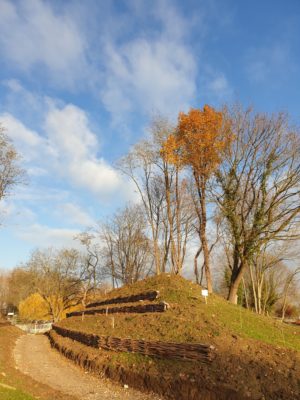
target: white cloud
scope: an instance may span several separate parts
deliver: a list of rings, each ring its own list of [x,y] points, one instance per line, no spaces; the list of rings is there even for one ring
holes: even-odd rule
[[[208,78],[207,84],[206,86],[208,93],[213,99],[218,99],[216,100],[223,101],[231,97],[233,92],[231,87],[227,79],[223,73],[216,73],[210,78]]]
[[[9,136],[15,141],[24,145],[28,145],[30,147],[36,147],[41,144],[42,140],[38,133],[31,130],[27,128],[18,120],[8,113],[4,113],[0,115],[0,120],[3,125],[8,132]]]
[[[159,18],[162,25],[161,31],[154,34],[145,35],[123,42],[110,39],[104,48],[105,83],[101,92],[103,103],[112,114],[115,121],[120,122],[125,113],[138,110],[147,114],[158,111],[174,116],[180,110],[185,109],[191,104],[196,90],[196,62],[191,50],[185,42],[184,37],[186,33],[186,22],[179,15],[170,3],[167,8],[159,8],[156,13],[156,18]],[[176,26],[171,24],[172,19]]]
[[[36,219],[36,214],[34,211],[27,207],[14,201],[14,202],[10,201],[4,198],[0,203],[0,225],[11,225],[16,226],[25,225],[33,223]]]
[[[65,219],[69,222],[74,224],[78,224],[82,226],[86,227],[94,225],[95,222],[89,214],[83,210],[77,205],[70,202],[62,204],[58,207],[57,213],[59,216]]]
[[[21,186],[18,188],[18,192],[14,194],[14,199],[21,202],[26,201],[24,202],[40,203],[45,202],[49,202],[52,204],[58,202],[60,203],[65,202],[69,199],[69,192],[60,188],[56,188],[43,186],[39,185],[38,187],[36,186],[31,185],[27,186]]]
[[[28,163],[34,161],[40,160],[44,160],[48,157],[52,156],[54,152],[53,149],[46,139],[41,136],[40,134],[35,131],[28,128],[20,121],[12,115],[8,113],[0,114],[0,123],[4,128],[6,133],[13,141],[15,146],[22,156],[23,160]],[[44,168],[38,167],[40,173],[43,169],[43,175],[46,172]],[[32,167],[32,172],[37,171],[36,167]]]
[[[85,41],[81,33],[73,20],[65,13],[56,14],[47,1],[36,0],[18,1],[14,2],[6,0],[1,0],[0,5],[0,47],[7,59],[13,62],[15,67],[28,71],[33,67],[45,66],[50,73],[56,79],[65,84],[73,84],[78,72],[84,70],[86,66],[85,53]]]
[[[73,105],[68,105],[62,108],[52,108],[47,115],[45,123],[45,131],[50,142],[57,152],[57,169],[60,174],[70,179],[72,183],[79,187],[88,189],[95,193],[107,195],[119,189],[121,184],[121,179],[117,171],[112,168],[105,160],[97,156],[99,145],[98,139],[96,135],[90,128],[87,116],[84,111]]]
[[[90,156],[90,154],[95,154],[98,149],[98,141],[96,136],[90,129],[87,115],[83,110],[71,104],[61,108],[52,107],[46,115],[45,127],[48,137],[53,146],[59,149],[60,153],[65,157],[73,159],[77,161]]]
[[[79,233],[78,230],[73,229],[59,228],[53,228],[45,225],[37,224],[33,224],[20,229],[15,232],[16,236],[20,239],[28,242],[35,247],[50,247],[52,246],[61,248],[64,247],[75,247],[79,248],[80,246],[77,241],[74,240],[74,237]]]
[[[28,173],[32,176],[54,175],[67,180],[72,186],[87,190],[97,195],[107,197],[120,190],[124,195],[127,189],[120,174],[102,158],[98,154],[100,145],[97,135],[91,130],[87,114],[81,109],[71,104],[60,107],[53,101],[47,100],[46,108],[43,135],[27,127],[11,114],[7,113],[0,115],[0,121],[5,128],[7,133],[13,140],[18,150],[27,164]]]

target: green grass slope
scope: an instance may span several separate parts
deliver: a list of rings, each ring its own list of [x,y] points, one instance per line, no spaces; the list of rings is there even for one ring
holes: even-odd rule
[[[114,314],[114,329],[112,329],[112,316],[98,315],[86,316],[82,322],[81,317],[73,317],[63,321],[59,324],[64,327],[89,333],[141,339],[180,342],[193,342],[213,344],[220,344],[229,337],[235,336],[245,339],[253,339],[276,346],[285,347],[300,351],[300,327],[287,325],[268,317],[258,315],[241,307],[233,305],[217,295],[210,295],[206,305],[199,286],[179,276],[172,276],[163,274],[111,291],[106,298],[132,295],[151,290],[159,290],[160,294],[157,301],[166,301],[170,306],[170,310],[164,313],[142,314]]]

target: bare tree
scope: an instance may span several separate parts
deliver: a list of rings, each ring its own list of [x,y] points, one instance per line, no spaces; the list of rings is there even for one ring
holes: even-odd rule
[[[192,218],[191,207],[191,201],[186,182],[186,177],[181,177],[179,168],[175,165],[169,163],[162,150],[165,141],[174,128],[167,120],[161,117],[157,117],[152,123],[151,128],[151,135],[149,139],[143,140],[134,146],[127,156],[123,158],[119,164],[121,171],[131,178],[135,185],[139,194],[147,219],[149,225],[154,256],[156,274],[165,272],[169,259],[171,266],[171,271],[175,273],[181,272],[186,252],[187,239],[191,229],[191,222]]]
[[[108,274],[112,279],[113,287],[120,283],[125,284],[132,283],[147,276],[152,270],[153,260],[150,242],[146,235],[146,223],[144,213],[140,206],[136,205],[134,206],[128,206],[123,210],[116,213],[107,223],[100,226],[100,238],[103,244],[102,255],[104,263],[104,267]]]
[[[8,276],[8,297],[7,302],[18,308],[19,303],[30,295],[34,293],[34,289],[32,283],[32,274],[22,266],[17,267],[10,272]]]
[[[287,307],[287,302],[289,290],[294,282],[297,276],[300,275],[300,266],[289,273],[285,282],[283,293],[282,313],[282,321],[284,320]]]
[[[170,128],[162,121],[153,123],[152,136],[149,140],[143,140],[136,144],[126,157],[119,161],[119,169],[130,178],[135,186],[142,202],[150,229],[155,263],[156,275],[164,271],[166,261],[168,257],[170,243],[170,239],[168,236],[173,234],[166,223],[165,216],[166,218],[165,210],[166,192],[164,187],[166,176],[168,176],[167,186],[170,184],[169,167],[167,163],[162,162],[160,154],[161,144],[163,140],[160,135],[164,135],[162,126],[168,129]],[[161,240],[162,235],[164,237],[163,246]]]
[[[96,243],[96,239],[95,235],[91,231],[87,231],[81,233],[74,238],[79,241],[85,248],[85,252],[81,254],[80,259],[82,264],[81,271],[81,280],[82,302],[83,307],[85,308],[87,299],[89,293],[94,292],[94,296],[95,298],[95,293],[102,279],[100,266],[100,251],[99,244]]]
[[[254,114],[252,110],[245,110],[237,107],[231,110],[226,110],[227,117],[231,122],[236,138],[216,174],[221,190],[214,192],[226,222],[233,249],[233,262],[231,268],[231,279],[228,300],[236,304],[238,289],[244,275],[249,268],[255,254],[259,253],[268,242],[273,241],[291,240],[297,238],[297,225],[299,220],[300,206],[300,149],[299,132],[290,127],[287,115],[280,114],[269,117],[263,114]]]
[[[5,135],[3,127],[0,124],[0,201],[11,193],[15,186],[24,181],[24,172],[19,165],[19,161],[20,157],[12,143],[9,138]]]
[[[259,253],[253,255],[251,263],[249,265],[249,276],[251,284],[251,296],[253,300],[255,311],[259,314],[263,314],[271,308],[280,297],[281,293],[281,288],[285,283],[288,278],[288,274],[284,271],[288,268],[283,263],[296,259],[299,253],[296,249],[290,247],[288,242],[284,240],[281,244],[277,242],[268,242],[263,245]]]

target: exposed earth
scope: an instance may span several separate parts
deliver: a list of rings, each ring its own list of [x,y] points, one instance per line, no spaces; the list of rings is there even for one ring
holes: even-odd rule
[[[32,335],[28,334],[20,336],[17,340],[14,352],[14,358],[18,369],[23,373],[28,375],[36,381],[41,382],[58,391],[78,399],[91,400],[159,400],[159,396],[148,394],[144,394],[130,388],[124,388],[105,379],[97,379],[76,366],[63,357],[55,350],[50,347],[48,338],[44,335]]]

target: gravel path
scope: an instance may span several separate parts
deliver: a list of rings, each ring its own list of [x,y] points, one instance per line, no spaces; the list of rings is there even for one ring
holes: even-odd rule
[[[52,349],[46,336],[42,335],[33,335],[29,334],[22,336],[17,340],[14,355],[16,366],[21,372],[30,376],[35,380],[43,383],[59,391],[83,400],[160,400],[159,397],[153,394],[144,394],[133,389],[129,388],[126,389],[106,379],[97,379],[62,357],[56,350]]]

